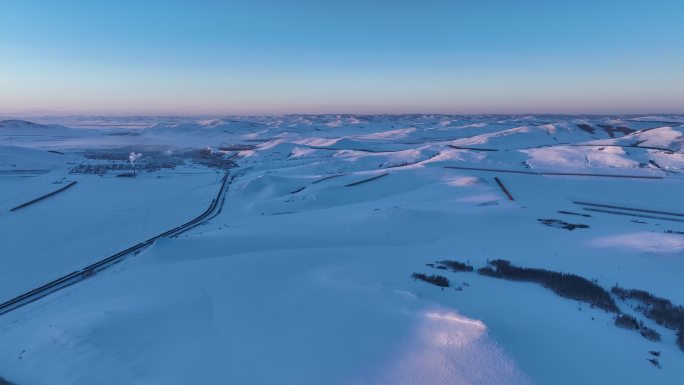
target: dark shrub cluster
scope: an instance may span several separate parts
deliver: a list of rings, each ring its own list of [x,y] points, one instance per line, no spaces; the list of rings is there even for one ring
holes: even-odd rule
[[[684,351],[684,307],[674,305],[668,300],[664,298],[658,297],[646,291],[633,289],[630,290],[615,286],[610,291],[624,301],[628,299],[639,301],[640,305],[635,308],[650,319],[654,320],[658,324],[678,331],[677,345]]]
[[[631,330],[638,330],[643,337],[651,341],[660,341],[661,337],[659,333],[653,329],[646,327],[643,323],[639,321],[634,317],[630,315],[626,314],[618,314],[615,319],[615,325],[619,327]]]
[[[541,219],[537,219],[540,223],[547,226],[556,228],[560,228],[572,231],[576,229],[580,229],[589,228],[589,225],[583,224],[574,224],[566,222],[561,220],[555,219],[545,219],[539,218]]]
[[[436,263],[440,264],[436,268],[441,268],[442,266],[448,268],[453,271],[456,272],[462,271],[463,272],[471,272],[474,270],[473,266],[458,261],[452,260],[443,260]]]
[[[2,377],[0,377],[0,385],[15,385],[14,383],[7,380]]]
[[[450,283],[447,278],[439,275],[428,275],[421,273],[415,273],[415,272],[411,274],[412,278],[424,281],[440,287],[449,287]]]
[[[647,359],[653,366],[659,369],[661,368],[661,366],[658,359],[652,358],[648,358],[650,359]]]
[[[639,329],[639,324],[637,320],[633,316],[626,314],[618,314],[618,315],[615,319],[615,325],[619,327],[631,330],[634,330]]]
[[[640,326],[640,334],[645,338],[651,341],[657,342],[661,340],[661,337],[659,333],[653,329],[646,327],[641,323]]]
[[[478,269],[478,273],[482,275],[511,280],[518,281],[536,282],[553,291],[560,296],[585,302],[605,310],[609,312],[618,313],[619,310],[609,292],[597,284],[582,277],[572,274],[568,274],[551,271],[543,269],[516,267],[506,260],[499,259],[489,262],[489,266]]]
[[[635,130],[628,127],[620,126],[615,127],[615,126],[603,124],[598,124],[596,125],[602,128],[603,128],[606,133],[612,138],[614,138],[616,132],[620,132],[624,135],[628,135],[634,132],[635,132]]]
[[[631,299],[641,302],[642,306],[636,308],[640,311],[647,317],[668,328],[681,330],[684,329],[684,307],[674,305],[668,300],[664,298],[658,297],[646,291],[633,289],[631,290],[624,289],[618,286],[614,286],[611,290],[613,294],[624,300]]]
[[[582,123],[580,124],[576,124],[577,127],[590,134],[594,134],[595,133],[595,129],[590,125],[588,124]]]

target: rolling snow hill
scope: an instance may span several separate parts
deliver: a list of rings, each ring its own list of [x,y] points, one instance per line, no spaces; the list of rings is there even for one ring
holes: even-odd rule
[[[433,384],[679,384],[684,376],[684,344],[678,344],[678,325],[684,325],[684,214],[683,116],[466,116],[422,115],[354,116],[350,115],[290,116],[251,117],[144,118],[145,128],[125,126],[110,130],[65,129],[71,139],[41,133],[40,142],[0,135],[0,166],[15,162],[50,171],[39,175],[0,174],[0,184],[13,187],[0,195],[0,232],[11,235],[0,254],[3,301],[174,226],[205,210],[216,192],[220,172],[227,168],[230,177],[222,207],[212,218],[182,235],[163,238],[112,268],[0,317],[0,375],[21,385],[56,384]],[[77,186],[24,209],[10,212],[10,207],[73,179]],[[498,258],[527,271],[491,274]],[[649,295],[619,296],[620,288],[641,290],[661,299],[643,302]],[[649,309],[670,300],[665,321]],[[137,164],[128,161],[129,152],[143,154]],[[614,305],[599,306],[594,293]]]

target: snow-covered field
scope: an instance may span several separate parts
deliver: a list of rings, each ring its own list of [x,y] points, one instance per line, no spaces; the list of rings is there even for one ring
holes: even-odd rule
[[[474,273],[442,270],[425,265],[449,258],[483,268],[489,259],[509,259],[514,265],[578,274],[608,290],[615,285],[647,291],[684,306],[684,147],[684,117],[680,116],[295,116],[207,118],[38,118],[44,125],[18,121],[0,122],[0,232],[2,236],[0,302],[179,225],[203,212],[215,197],[224,166],[233,177],[219,215],[176,238],[164,238],[109,270],[0,317],[0,375],[18,384],[62,384],[680,384],[684,375],[684,352],[675,344],[676,333],[641,315],[631,304],[615,299],[621,311],[633,315],[663,337],[658,343],[614,324],[614,314],[556,294],[536,283],[507,281]],[[413,273],[440,274],[452,282],[444,289],[410,277]],[[78,184],[32,205],[11,212],[14,207],[73,181]],[[124,155],[140,151],[136,177],[116,177],[132,170]],[[539,218],[589,226],[572,230],[542,224]],[[510,200],[493,178],[497,177],[515,200]]]

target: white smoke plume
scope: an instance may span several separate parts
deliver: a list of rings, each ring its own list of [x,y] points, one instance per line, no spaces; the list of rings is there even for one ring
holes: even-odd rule
[[[128,157],[132,167],[133,167],[134,172],[135,174],[135,162],[139,160],[142,156],[142,154],[140,153],[131,152]]]

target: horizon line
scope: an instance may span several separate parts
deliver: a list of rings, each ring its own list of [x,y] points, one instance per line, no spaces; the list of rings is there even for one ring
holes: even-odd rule
[[[656,111],[654,112],[603,112],[599,113],[595,112],[588,113],[578,112],[569,113],[565,112],[509,112],[466,113],[444,112],[428,112],[384,113],[380,112],[376,113],[334,112],[316,113],[298,112],[278,113],[199,113],[185,114],[163,113],[147,113],[143,114],[133,113],[129,114],[125,113],[120,114],[116,113],[111,114],[105,113],[6,113],[0,112],[0,118],[27,118],[36,117],[40,118],[57,117],[148,117],[210,118],[233,117],[260,117],[283,116],[399,116],[422,115],[457,116],[516,116],[521,115],[544,116],[633,116],[656,115],[684,115],[684,111],[680,112],[670,112]]]

